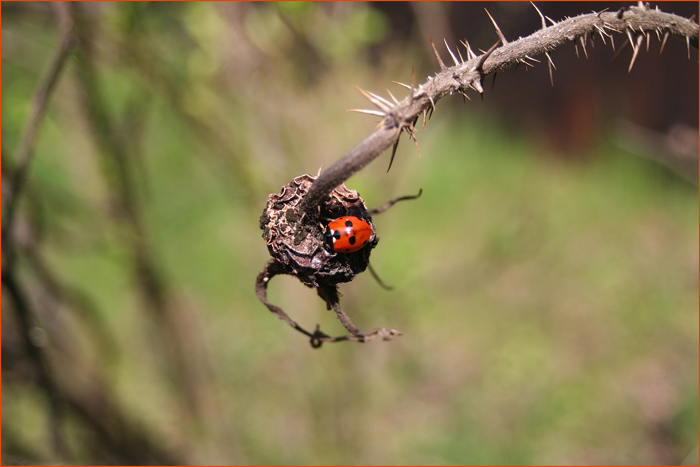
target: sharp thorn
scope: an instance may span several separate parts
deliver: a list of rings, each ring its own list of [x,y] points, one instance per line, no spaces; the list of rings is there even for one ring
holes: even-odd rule
[[[534,3],[535,2],[530,1],[530,2],[534,8],[535,8],[541,19],[542,23],[542,29],[546,29],[546,24],[545,19],[541,12],[538,8]]]
[[[448,43],[447,42],[445,38],[444,41],[444,42],[448,51],[454,62],[455,66],[458,66],[460,63],[449,47]]]
[[[579,37],[586,59],[588,59],[587,50],[586,51],[587,34],[584,33],[584,35]]]
[[[552,86],[554,86],[553,79],[553,69],[556,69],[552,60],[551,57],[548,52],[544,52],[548,60],[548,66],[550,78],[550,82]]]
[[[470,87],[479,93],[483,95],[484,90],[480,80],[474,80],[469,83]]]
[[[377,94],[370,91],[367,91],[370,95],[378,101],[391,108],[393,107],[392,103],[388,100]]]
[[[498,46],[501,42],[502,41],[497,41],[493,46],[480,57],[475,68],[479,72],[483,71],[483,65],[488,58]]]
[[[666,42],[669,36],[669,32],[667,31],[665,31],[660,50],[660,54],[663,52]]]
[[[580,58],[578,48],[578,46],[575,40],[574,39],[575,50],[577,58]]]
[[[504,45],[508,43],[508,42],[502,32],[493,18],[487,9],[484,9],[491,20],[496,30],[497,34],[501,41]]]
[[[595,25],[594,26],[598,32],[604,44],[606,44],[605,38],[604,35],[605,35],[604,30],[599,27],[600,26]]]
[[[391,81],[395,84],[399,85],[408,89],[412,89],[410,85],[396,81]]]
[[[556,71],[556,67],[550,55],[549,56],[549,52],[545,52],[545,56],[546,56],[549,62],[553,67]]]
[[[357,86],[355,86],[358,91],[366,98],[377,107],[385,112],[389,111],[393,107],[390,102],[380,96],[377,95],[368,91],[366,91]]]
[[[381,111],[376,110],[360,109],[349,109],[346,111],[351,112],[362,113],[377,116],[384,118],[386,115],[386,113]]]
[[[414,142],[420,159],[422,157],[418,143],[416,138],[414,136]]]
[[[627,29],[626,33],[630,44],[634,49],[635,47],[634,42],[635,42],[631,32],[630,29]]]
[[[633,49],[633,55],[630,64],[628,68],[628,73],[632,71],[631,70],[633,66],[638,55],[639,50],[642,42],[643,40],[643,36],[639,35],[636,42],[636,47],[633,43],[632,45]]]
[[[468,41],[466,39],[462,41],[461,42],[463,46],[464,46],[468,56],[468,60],[470,60],[477,57],[476,56],[475,54],[472,50],[470,46]]]
[[[439,54],[436,49],[436,48],[432,39],[429,34],[429,39],[434,52],[437,58],[441,70],[445,70],[447,68],[446,67]]]
[[[621,54],[626,48],[629,44],[629,42],[624,42],[622,46],[617,51],[613,56],[611,59],[611,63],[615,61]]]
[[[395,104],[399,104],[399,102],[396,98],[387,87],[387,91],[390,96],[394,102]]]
[[[389,171],[393,163],[398,145],[400,140],[401,132],[399,132],[393,145],[392,152],[389,164],[387,170],[387,174]]]
[[[464,63],[464,60],[458,47],[457,48],[458,53],[461,63]]]
[[[355,87],[362,95],[368,99],[369,99],[369,96],[366,91],[365,91],[361,88],[359,86],[355,86]]]
[[[492,84],[492,91],[494,90],[496,79],[497,73],[496,71],[493,75]]]
[[[626,32],[629,42],[629,43],[632,47],[634,51],[634,55],[636,56],[637,48],[635,45],[635,41],[629,28]]]

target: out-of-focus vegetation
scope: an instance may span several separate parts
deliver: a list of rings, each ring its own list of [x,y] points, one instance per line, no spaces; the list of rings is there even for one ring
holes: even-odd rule
[[[3,288],[2,339],[2,463],[347,464],[643,464],[683,462],[698,444],[698,189],[656,164],[622,150],[600,134],[573,157],[547,145],[547,132],[503,124],[489,98],[518,83],[522,70],[503,79],[479,101],[444,100],[418,137],[422,156],[404,139],[390,173],[385,173],[388,155],[348,181],[373,206],[423,188],[421,199],[400,204],[375,219],[381,241],[371,257],[374,267],[394,291],[382,291],[367,273],[341,288],[344,308],[360,328],[392,327],[405,334],[391,342],[325,344],[319,351],[268,312],[255,296],[252,281],[268,259],[257,221],[268,195],[296,176],[329,165],[371,132],[375,122],[344,110],[367,106],[353,84],[379,92],[395,80],[409,82],[411,66],[416,62],[418,83],[436,67],[425,56],[425,37],[411,27],[409,43],[394,31],[398,23],[413,21],[425,4],[389,13],[370,3],[272,3],[88,3],[69,6],[80,40],[59,79],[40,127],[10,239],[16,255],[13,274],[28,303],[22,311]],[[38,84],[57,45],[59,34],[53,5],[3,3],[2,36],[3,229],[5,224],[6,188]],[[315,293],[292,278],[279,276],[270,284],[269,297],[309,329],[319,321],[327,332],[343,330]],[[697,50],[667,73],[697,81]],[[494,41],[481,5],[472,7],[483,23],[483,49]],[[542,94],[550,92],[546,65],[532,71],[543,83]],[[530,110],[513,102],[507,112],[528,121]],[[686,53],[684,44],[670,40],[664,53]],[[625,77],[640,90],[643,71]],[[587,50],[609,60],[609,47]],[[432,13],[445,15],[450,4],[442,4]],[[41,366],[25,340],[39,350]],[[644,67],[644,50],[635,66]]]

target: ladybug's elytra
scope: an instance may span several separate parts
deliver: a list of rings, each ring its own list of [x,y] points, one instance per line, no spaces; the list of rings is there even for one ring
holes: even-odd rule
[[[327,235],[334,251],[342,253],[353,253],[363,248],[374,236],[374,232],[373,228],[369,223],[354,216],[344,216],[333,220],[328,225]]]

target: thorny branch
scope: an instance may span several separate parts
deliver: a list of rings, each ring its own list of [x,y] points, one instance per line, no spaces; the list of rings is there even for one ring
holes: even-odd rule
[[[146,310],[157,324],[158,334],[163,340],[163,350],[173,371],[177,376],[186,395],[193,415],[197,409],[196,387],[199,382],[193,375],[194,371],[188,359],[187,350],[175,344],[186,331],[180,326],[179,315],[185,308],[176,308],[166,276],[159,268],[145,228],[143,209],[138,196],[137,172],[134,165],[138,159],[129,145],[134,136],[132,132],[127,139],[121,122],[107,110],[98,71],[94,46],[94,29],[86,10],[75,4],[71,4],[70,13],[75,26],[77,62],[76,76],[81,89],[81,104],[101,159],[102,173],[108,185],[122,225],[126,233],[125,237],[129,246],[134,277]]]
[[[334,188],[362,169],[390,147],[397,144],[403,130],[414,139],[414,126],[422,113],[424,121],[435,108],[436,102],[443,97],[457,93],[465,95],[469,88],[483,94],[483,78],[520,63],[529,65],[535,55],[546,54],[551,73],[552,60],[548,53],[561,45],[571,42],[580,44],[587,55],[586,44],[597,35],[604,43],[608,37],[613,48],[612,33],[624,34],[633,50],[629,70],[634,65],[642,38],[654,33],[664,44],[669,35],[684,39],[688,47],[698,47],[698,24],[689,19],[651,9],[641,1],[638,6],[624,8],[616,12],[602,12],[586,14],[556,22],[546,18],[552,24],[547,28],[544,16],[537,10],[542,19],[543,28],[529,36],[508,43],[492,17],[500,41],[482,55],[477,56],[465,40],[462,44],[466,50],[467,60],[459,53],[459,58],[447,47],[455,66],[446,67],[436,50],[441,71],[418,86],[403,84],[410,92],[402,101],[393,103],[383,97],[367,92],[362,93],[380,110],[366,110],[362,112],[383,117],[378,129],[318,177],[300,205],[300,213],[314,220],[319,216],[319,206]]]
[[[307,257],[303,255],[305,267],[296,268],[287,265],[290,256],[285,253],[290,247],[287,243],[293,239],[293,246],[306,239],[322,217],[332,193],[340,187],[345,189],[344,182],[375,159],[387,149],[393,146],[390,166],[403,131],[416,143],[415,125],[422,114],[424,125],[435,109],[436,102],[443,97],[459,93],[468,98],[467,92],[471,89],[483,95],[483,78],[521,63],[531,67],[533,62],[540,62],[532,56],[545,54],[552,83],[554,64],[549,52],[566,43],[573,42],[577,53],[579,43],[587,57],[586,45],[598,35],[605,44],[607,37],[614,50],[613,33],[624,34],[628,41],[619,51],[630,45],[633,51],[629,67],[630,72],[643,41],[655,33],[664,46],[669,35],[685,38],[688,48],[698,46],[698,25],[691,20],[650,9],[648,5],[641,2],[636,7],[624,8],[616,12],[595,12],[557,22],[546,17],[533,5],[542,22],[542,28],[528,37],[509,42],[491,15],[486,11],[494,26],[499,40],[491,48],[479,55],[475,54],[466,40],[461,43],[466,53],[466,61],[458,48],[456,55],[444,41],[454,66],[447,68],[430,38],[441,71],[416,87],[414,71],[410,84],[396,83],[408,88],[409,94],[400,102],[389,92],[392,101],[369,91],[359,90],[377,109],[352,109],[358,112],[381,117],[381,121],[373,133],[310,183],[300,197],[298,189],[290,185],[283,187],[281,195],[271,195],[274,207],[270,208],[270,199],[261,217],[261,228],[269,234],[266,238],[273,258],[256,279],[256,294],[272,313],[309,338],[313,347],[318,348],[325,342],[348,340],[363,342],[379,336],[389,341],[394,335],[400,335],[399,331],[382,329],[366,335],[357,329],[340,307],[337,283],[353,280],[345,278],[329,284],[301,279],[301,270],[309,269],[306,275],[325,268],[318,265],[306,265]],[[293,274],[308,286],[315,287],[329,309],[333,309],[344,326],[351,334],[346,336],[332,337],[322,333],[318,327],[311,333],[292,320],[281,308],[267,301],[266,292],[270,279],[279,274]],[[395,201],[369,212],[380,213]],[[292,199],[294,206],[282,211]],[[369,250],[363,261],[369,261]],[[284,195],[285,203],[278,202]],[[416,198],[403,197],[396,200]]]

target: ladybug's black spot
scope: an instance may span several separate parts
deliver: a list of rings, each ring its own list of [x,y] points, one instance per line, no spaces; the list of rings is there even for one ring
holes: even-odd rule
[[[356,242],[356,237],[354,236],[350,236],[348,240],[351,245],[354,245]]]
[[[336,230],[337,231],[333,231],[332,236],[335,240],[339,240],[341,238],[341,234],[340,231]]]
[[[349,220],[348,219],[345,223],[346,227],[353,227],[353,222]]]

